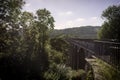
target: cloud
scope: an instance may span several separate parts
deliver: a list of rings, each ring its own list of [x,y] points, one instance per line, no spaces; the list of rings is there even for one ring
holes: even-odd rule
[[[61,29],[68,28],[77,27],[85,25],[84,24],[85,19],[82,19],[78,18],[80,19],[69,20],[65,22],[61,23],[56,23],[55,26],[56,26],[55,29]],[[79,22],[78,23],[78,21],[79,21]]]
[[[71,15],[72,13],[73,12],[69,11],[65,13],[68,15]]]
[[[69,11],[65,12],[61,12],[57,14],[60,16],[68,16],[73,14],[73,12],[72,11]]]
[[[55,29],[64,29],[65,27],[65,25],[61,23],[59,24],[55,23]]]
[[[63,21],[62,23],[56,23],[55,26],[56,26],[55,29],[62,29],[75,27],[86,26],[90,25],[93,26],[101,26],[101,22],[103,22],[103,20],[101,18],[97,17],[92,17],[88,18],[78,18],[70,20]]]
[[[26,3],[25,6],[25,7],[29,7],[31,4],[30,3]]]
[[[86,20],[83,18],[79,18],[75,20],[79,22],[81,22]]]
[[[92,20],[96,20],[98,18],[96,17],[91,17]]]
[[[66,24],[69,25],[73,24],[73,21],[67,21]]]

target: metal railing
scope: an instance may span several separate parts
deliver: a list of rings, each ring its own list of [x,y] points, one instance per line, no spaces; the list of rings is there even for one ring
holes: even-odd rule
[[[86,50],[90,52],[91,54],[92,55],[93,55],[106,62],[111,65],[120,70],[120,43],[113,42],[107,41],[94,40],[90,39],[84,39],[72,38],[67,41],[71,42],[73,44],[78,46],[79,47],[85,48],[83,49]]]

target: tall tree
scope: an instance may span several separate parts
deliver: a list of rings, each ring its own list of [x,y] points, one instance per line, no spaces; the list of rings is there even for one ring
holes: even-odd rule
[[[11,39],[14,39],[10,37],[16,34],[12,32],[16,32],[17,28],[18,30],[18,24],[17,26],[18,22],[17,24],[18,19],[19,18],[17,18],[21,11],[20,11],[22,7],[22,6],[24,3],[24,1],[22,0],[0,0],[0,53],[6,53],[7,50],[8,52],[8,45],[11,45],[11,41],[12,43]]]
[[[19,74],[15,74],[14,72],[17,72],[18,69],[20,72],[20,67],[16,67],[16,66],[22,64],[19,62],[21,59],[21,58],[17,56],[21,56],[19,54],[16,56],[17,55],[12,56],[14,55],[12,54],[16,54],[18,49],[19,41],[20,38],[19,33],[18,31],[20,27],[19,24],[19,18],[18,18],[21,12],[22,7],[24,3],[24,1],[22,0],[0,0],[0,66],[1,64],[0,71],[0,78],[3,79],[7,80],[11,78],[11,79],[15,79]]]
[[[119,37],[120,33],[120,30],[119,32],[120,28],[120,5],[115,5],[117,6],[114,5],[109,7],[104,11],[103,12],[102,16],[105,20],[105,21],[102,26],[102,27],[99,32],[98,35],[100,39],[114,39],[120,41],[120,35]]]
[[[36,49],[38,56],[39,57],[35,59],[39,59],[38,60],[40,63],[41,66],[42,64],[41,69],[42,70],[46,70],[48,67],[48,53],[47,53],[45,48],[46,46],[46,42],[48,41],[48,37],[49,33],[54,27],[54,19],[51,15],[51,14],[48,10],[44,9],[41,9],[37,10],[36,14],[37,14],[36,18],[38,19],[35,21],[36,27],[35,28],[37,33],[36,36],[36,41],[37,45],[36,43]]]
[[[39,31],[41,32],[41,36],[42,40],[41,38],[42,42],[41,47],[43,48],[45,44],[46,39],[47,41],[48,32],[52,29],[54,28],[54,21],[53,17],[52,17],[50,12],[48,10],[44,9],[40,10],[41,9],[37,10],[36,15],[37,13],[38,21],[37,22],[40,29]]]

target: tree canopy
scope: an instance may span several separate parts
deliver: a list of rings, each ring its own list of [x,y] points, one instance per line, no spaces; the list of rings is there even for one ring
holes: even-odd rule
[[[105,18],[105,20],[98,34],[99,38],[102,39],[112,39],[120,41],[120,35],[119,37],[120,33],[120,5],[112,5],[114,6],[109,6],[104,12],[103,10],[102,16],[104,20]]]
[[[63,38],[55,38],[53,39],[49,38],[49,34],[54,28],[54,19],[51,14],[47,9],[38,9],[35,14],[25,11],[21,11],[22,7],[25,3],[23,0],[0,0],[0,79],[3,80],[10,80],[8,79],[15,80],[51,80],[55,79],[60,80],[70,80],[72,77],[72,75],[71,75],[73,72],[77,74],[77,76],[81,76],[78,74],[82,72],[73,70],[69,67],[67,67],[65,63],[67,58],[67,51],[69,46]],[[70,75],[67,74],[69,73]]]
[[[14,37],[11,38],[12,35],[10,36],[10,34],[13,34],[15,35],[16,34],[12,32],[13,29],[15,33],[15,30],[19,28],[17,24],[19,23],[17,23],[18,19],[18,16],[21,12],[22,6],[23,6],[25,2],[22,0],[0,0],[0,46],[1,44],[0,51],[1,49],[0,53],[3,53],[9,50],[5,50],[11,47],[7,47],[11,45],[11,39],[14,39],[12,38]],[[9,32],[8,30],[9,28]]]

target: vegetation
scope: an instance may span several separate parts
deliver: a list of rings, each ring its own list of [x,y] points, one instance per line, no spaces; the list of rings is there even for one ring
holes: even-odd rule
[[[86,80],[95,80],[93,79],[98,80],[119,80],[120,78],[119,74],[120,76],[120,71],[114,67],[100,59],[96,58],[92,58],[94,59],[90,61],[91,67],[92,65],[93,70],[92,69],[88,71],[87,75]],[[92,70],[93,71],[95,72],[93,74]]]
[[[10,80],[8,79],[15,80],[64,80],[81,79],[81,77],[85,72],[82,70],[72,70],[71,67],[67,66],[66,62],[69,57],[67,51],[68,53],[69,44],[65,41],[64,37],[72,37],[89,38],[94,39],[96,38],[96,34],[99,27],[90,27],[90,26],[78,28],[62,30],[58,33],[56,37],[50,37],[50,32],[54,29],[54,19],[51,14],[47,9],[38,9],[35,14],[25,11],[23,12],[21,11],[22,7],[25,3],[23,0],[1,0],[0,5],[0,79],[3,80]],[[109,9],[108,11],[104,12],[103,16],[108,18],[106,19],[108,19],[103,26],[110,25],[109,23],[110,21],[111,25],[117,26],[120,24],[116,22],[120,19],[116,19],[116,15],[118,17],[119,14],[115,14],[115,18],[115,19],[110,17],[110,20],[106,13],[109,13]],[[116,37],[109,37],[112,39],[118,39],[119,41],[119,34],[116,34]],[[101,34],[101,33],[103,29],[102,27],[100,34],[100,38],[104,38]],[[91,73],[90,71],[88,75],[90,77],[87,79],[92,79],[91,77]],[[117,10],[119,9],[119,6],[114,6],[116,11]],[[112,73],[112,77],[116,77],[115,72]],[[57,36],[61,34],[70,34],[66,36],[63,35],[59,36]],[[54,31],[51,35],[57,34]],[[110,9],[111,11],[111,6]],[[109,33],[104,33],[107,34]]]
[[[62,35],[60,36],[58,36],[54,38],[50,39],[50,44],[47,50],[50,50],[48,51],[49,53],[49,57],[50,65],[48,71],[45,72],[44,76],[46,80],[70,80],[74,78],[75,79],[79,77],[80,79],[85,72],[83,71],[85,70],[72,70],[71,67],[69,67],[66,65],[67,61],[69,58],[68,54],[67,53],[69,48],[69,44],[65,41],[64,37],[66,36]]]
[[[97,32],[100,28],[100,26],[80,26],[82,27],[71,28],[60,30],[53,30],[52,34],[51,32],[51,37],[55,37],[61,35],[66,35],[66,37],[70,37],[68,38],[73,37],[85,39],[97,39]]]
[[[93,72],[94,71],[90,70],[88,72],[87,71],[86,80],[94,80],[94,77]]]
[[[120,30],[119,32],[120,28],[120,5],[114,5],[109,7],[104,11],[103,12],[102,16],[105,20],[103,24],[101,29],[100,30],[98,34],[99,39],[113,39],[119,41],[120,41],[120,35],[119,37],[120,33]]]
[[[24,11],[24,12],[21,11],[22,7],[25,3],[23,0],[2,0],[2,2],[0,4],[0,51],[0,79],[5,80],[10,80],[8,79],[17,80],[69,80],[73,78],[81,76],[84,72],[83,70],[79,70],[77,71],[73,70],[69,67],[66,66],[66,61],[68,57],[67,52],[69,45],[63,38],[64,37],[58,37],[50,39],[49,36],[50,32],[54,29],[54,19],[49,11],[45,9],[39,9],[37,10],[35,15],[32,13]],[[73,77],[73,73],[74,71],[74,75]]]
[[[84,76],[82,75],[86,73],[82,70],[79,70],[75,71],[77,70],[73,70],[69,67],[65,67],[67,66],[61,64],[61,65],[54,66],[53,68],[48,70],[45,74],[44,76],[46,79],[47,80],[66,80],[79,79],[77,78],[81,79],[81,76]]]
[[[98,71],[102,77],[101,76],[102,80],[119,80],[120,78],[119,74],[120,76],[120,72],[108,64],[98,59],[96,59],[96,61],[99,65],[98,64],[99,70],[100,71]]]

